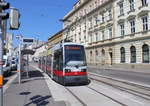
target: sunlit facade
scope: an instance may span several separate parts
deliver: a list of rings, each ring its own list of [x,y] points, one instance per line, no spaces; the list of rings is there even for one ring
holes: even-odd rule
[[[88,64],[95,65],[103,67],[113,67],[136,68],[150,68],[149,64],[150,62],[150,17],[149,19],[150,13],[150,4],[148,0],[79,0],[74,6],[72,10],[64,17],[64,37],[73,41],[85,45],[86,49],[87,60]]]

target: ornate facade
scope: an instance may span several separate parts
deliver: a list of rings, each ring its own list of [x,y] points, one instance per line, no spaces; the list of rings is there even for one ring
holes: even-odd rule
[[[149,0],[79,0],[74,6],[72,10],[64,17],[64,37],[78,43],[85,45],[86,49],[87,56],[87,60],[88,64],[90,64],[107,67],[113,67],[136,68],[150,68],[150,12],[150,4]]]

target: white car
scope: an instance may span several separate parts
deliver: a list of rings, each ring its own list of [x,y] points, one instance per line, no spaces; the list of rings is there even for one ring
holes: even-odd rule
[[[11,74],[11,64],[6,55],[5,57],[4,55],[3,60],[4,63],[3,68],[3,72],[4,76],[7,76]]]
[[[11,63],[11,69],[12,71],[16,71],[17,69],[17,61],[16,60],[12,60]]]

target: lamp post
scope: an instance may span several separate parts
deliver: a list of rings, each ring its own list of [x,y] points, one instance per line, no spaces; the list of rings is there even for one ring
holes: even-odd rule
[[[19,43],[19,49],[18,53],[19,51],[18,56],[18,81],[20,85],[21,81],[21,50],[22,40],[23,36],[21,35],[17,35],[16,38],[18,39]]]

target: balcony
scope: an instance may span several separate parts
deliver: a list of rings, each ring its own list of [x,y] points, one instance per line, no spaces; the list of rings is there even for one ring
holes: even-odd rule
[[[138,14],[138,16],[142,16],[143,15],[148,14],[149,10],[150,11],[148,7],[148,5],[146,6],[139,7],[139,11],[140,10]]]
[[[147,8],[148,7],[148,3],[144,5],[141,5],[139,8],[140,11],[142,8]]]

